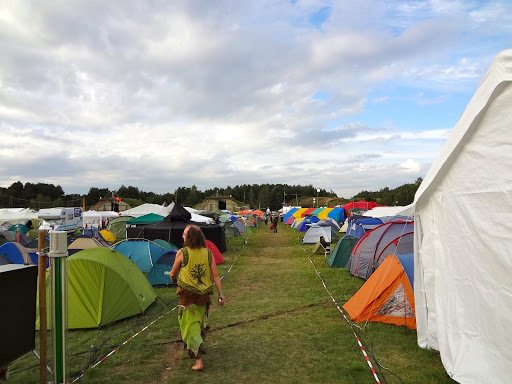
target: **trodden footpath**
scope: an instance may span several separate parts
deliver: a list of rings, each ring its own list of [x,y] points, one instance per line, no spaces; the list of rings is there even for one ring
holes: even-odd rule
[[[345,269],[329,268],[323,254],[311,255],[312,245],[303,246],[297,238],[304,235],[280,222],[277,235],[263,224],[253,230],[245,245],[242,237],[228,239],[228,251],[224,255],[226,262],[218,267],[220,275],[225,275],[222,287],[228,303],[224,307],[212,306],[208,323],[212,328],[205,342],[204,371],[192,371],[193,360],[188,359],[181,343],[177,317],[175,288],[158,288],[159,301],[149,308],[144,316],[136,316],[99,329],[68,331],[71,380],[83,373],[77,383],[196,383],[200,384],[305,383],[376,383],[377,379],[383,383],[453,383],[446,373],[436,352],[418,348],[416,341],[416,332],[403,327],[375,323],[359,324],[355,328],[345,321],[322,283],[322,280],[334,299],[341,306],[357,291],[364,281],[349,274]],[[12,383],[37,383],[37,366],[28,354],[13,366]],[[374,376],[354,334],[354,329],[361,340],[369,361],[376,372]]]

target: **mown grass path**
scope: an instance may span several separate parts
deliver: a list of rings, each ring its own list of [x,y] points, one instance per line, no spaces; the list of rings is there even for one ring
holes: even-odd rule
[[[174,288],[157,288],[161,303],[153,304],[144,316],[137,316],[99,329],[70,331],[68,335],[70,348],[70,372],[80,372],[85,366],[89,370],[78,383],[221,383],[226,384],[287,383],[372,383],[376,382],[360,350],[350,326],[342,317],[325,290],[308,258],[308,254],[340,306],[353,295],[364,281],[351,275],[344,269],[328,268],[323,255],[311,255],[312,246],[301,246],[296,230],[279,223],[277,235],[262,223],[250,236],[245,246],[242,237],[229,240],[225,263],[218,267],[222,276],[234,261],[233,268],[222,283],[227,302],[225,307],[213,306],[208,320],[212,329],[205,343],[204,371],[191,371],[193,361],[187,358],[180,340],[176,311],[167,312],[176,306]],[[452,383],[435,352],[420,349],[416,342],[416,332],[407,328],[375,323],[360,324],[358,331],[383,383]],[[15,364],[16,373],[9,381],[13,383],[38,383],[37,368],[26,368],[35,363],[29,355]],[[163,314],[152,326],[123,346],[124,341]],[[96,367],[90,368],[97,360],[118,346],[118,351]],[[388,369],[379,369],[379,363]]]

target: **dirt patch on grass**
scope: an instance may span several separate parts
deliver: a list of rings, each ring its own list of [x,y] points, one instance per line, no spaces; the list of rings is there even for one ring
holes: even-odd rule
[[[176,371],[176,367],[178,366],[184,355],[183,343],[177,342],[169,345],[166,349],[166,356],[164,360],[165,369],[162,374],[162,382],[166,382],[170,379],[173,378]],[[176,339],[182,337],[177,333]]]

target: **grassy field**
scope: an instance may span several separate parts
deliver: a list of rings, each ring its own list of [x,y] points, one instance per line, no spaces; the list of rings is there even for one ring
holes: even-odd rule
[[[276,235],[263,225],[255,229],[245,245],[242,237],[229,240],[225,263],[218,267],[222,276],[232,267],[223,280],[223,289],[228,303],[223,307],[213,306],[208,320],[212,329],[204,345],[207,353],[204,358],[205,369],[201,372],[191,371],[193,361],[187,358],[181,343],[176,311],[171,310],[176,306],[175,288],[158,288],[159,301],[151,306],[145,315],[135,317],[98,329],[68,331],[69,354],[68,363],[69,379],[73,380],[86,370],[78,383],[237,383],[376,383],[375,379],[357,343],[350,325],[345,321],[327,293],[307,256],[309,256],[337,302],[341,305],[355,293],[364,281],[349,274],[345,269],[328,268],[323,255],[311,255],[312,246],[302,246],[295,230],[281,224]],[[416,341],[416,332],[403,327],[368,322],[355,328],[382,383],[454,383],[446,374],[437,352],[418,348]],[[28,353],[11,365],[9,383],[38,383],[37,359]],[[117,351],[95,367],[90,368],[103,357],[118,347]],[[129,338],[154,321],[151,326],[128,342]]]

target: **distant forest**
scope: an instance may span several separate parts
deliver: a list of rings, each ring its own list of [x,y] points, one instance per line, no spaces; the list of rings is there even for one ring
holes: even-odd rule
[[[202,202],[206,197],[215,196],[230,196],[253,209],[269,207],[273,210],[277,210],[285,204],[310,206],[313,198],[318,198],[322,205],[330,205],[345,204],[349,200],[340,198],[334,192],[311,186],[307,186],[280,184],[266,184],[238,185],[234,187],[216,188],[199,191],[195,185],[191,187],[180,187],[172,193],[159,194],[152,192],[141,191],[138,187],[121,185],[115,192],[106,188],[91,187],[87,195],[71,194],[66,195],[61,186],[43,183],[23,183],[19,181],[6,188],[0,187],[0,208],[19,207],[27,207],[35,209],[63,206],[82,206],[83,198],[87,208],[95,204],[102,198],[110,198],[114,192],[123,200],[133,207],[143,203],[166,204],[176,201],[185,206],[194,206]],[[375,192],[363,191],[353,197],[355,201],[363,199],[385,205],[406,205],[412,202],[416,191],[423,180],[419,177],[414,183],[401,185],[393,190],[387,187]]]

